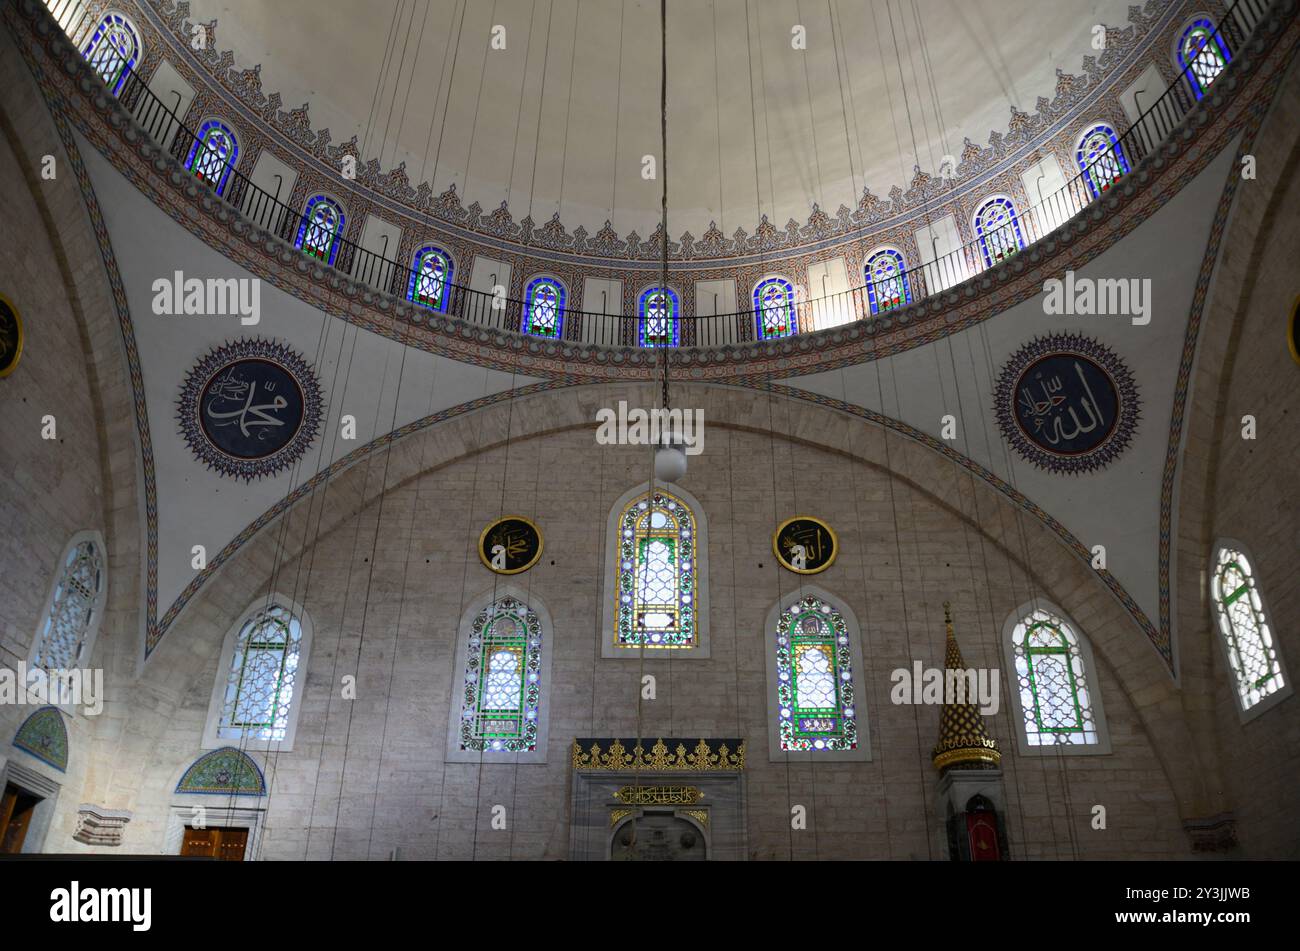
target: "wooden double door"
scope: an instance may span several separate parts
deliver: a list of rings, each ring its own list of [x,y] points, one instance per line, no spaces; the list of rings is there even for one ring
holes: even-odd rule
[[[3,795],[0,799],[0,853],[13,854],[21,852],[36,806],[42,801],[40,797],[10,783],[5,785]]]
[[[196,829],[187,825],[183,832],[181,856],[198,856],[227,861],[242,861],[245,856],[249,829],[244,828],[210,827],[203,829]]]

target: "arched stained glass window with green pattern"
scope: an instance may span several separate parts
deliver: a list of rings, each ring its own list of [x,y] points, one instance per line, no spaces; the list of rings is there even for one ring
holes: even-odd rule
[[[696,520],[690,506],[667,491],[657,489],[630,501],[622,511],[618,524],[617,618],[616,645],[620,647],[688,648],[697,646],[696,604]]]
[[[1076,634],[1063,618],[1046,609],[1036,609],[1020,619],[1013,629],[1012,647],[1025,734],[1029,746],[1092,745],[1100,742],[1089,676]]]
[[[542,623],[537,613],[513,596],[502,596],[476,616],[470,631],[463,682],[463,696],[461,705],[460,746],[462,750],[518,753],[535,751],[538,747],[539,714],[542,691],[541,677]]]
[[[228,673],[217,729],[217,738],[234,740],[247,739],[283,741],[286,737],[292,705],[298,680],[298,667],[302,641],[302,627],[299,619],[284,605],[272,604],[256,613],[243,624],[237,636]]]
[[[1246,711],[1285,686],[1285,680],[1277,649],[1249,560],[1243,552],[1227,546],[1219,546],[1212,581],[1212,594],[1242,710]]]

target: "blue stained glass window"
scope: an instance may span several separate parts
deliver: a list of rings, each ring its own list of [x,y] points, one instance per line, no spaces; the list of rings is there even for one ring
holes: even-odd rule
[[[294,246],[330,265],[334,264],[341,241],[346,216],[336,202],[322,194],[309,199]]]
[[[564,287],[558,280],[548,277],[537,277],[528,284],[525,297],[524,333],[553,338],[561,338],[566,296]]]
[[[780,277],[770,277],[759,283],[754,290],[754,307],[759,335],[759,339],[765,339],[789,336],[797,331],[794,302],[795,298],[793,286],[790,281]]]
[[[867,283],[868,299],[871,315],[911,303],[910,287],[902,254],[893,248],[884,248],[873,253],[868,259],[865,266],[865,278]]]
[[[775,635],[779,747],[785,751],[846,751],[858,746],[858,719],[855,707],[855,690],[848,625],[843,615],[831,605],[818,597],[810,595],[800,599],[779,615]]]
[[[979,209],[974,219],[975,229],[985,264],[988,268],[1009,257],[1025,246],[1020,223],[1012,201],[1004,196],[988,199]]]
[[[639,316],[638,329],[639,345],[645,347],[678,346],[680,341],[680,309],[678,294],[670,288],[651,287],[641,293],[638,308]]]
[[[210,184],[218,195],[222,194],[231,170],[237,161],[238,151],[238,141],[231,129],[223,123],[216,119],[205,122],[187,157],[186,168],[193,172],[197,178]]]
[[[415,253],[408,289],[408,300],[444,313],[447,309],[454,268],[451,258],[446,252],[435,246],[425,246]]]
[[[616,645],[620,647],[688,648],[697,646],[695,516],[689,505],[669,492],[657,489],[629,502],[620,514],[618,523],[617,618]]]
[[[1180,39],[1178,49],[1178,64],[1187,76],[1197,99],[1202,98],[1206,90],[1231,61],[1231,55],[1219,32],[1208,19],[1199,18],[1186,28]]]
[[[496,752],[531,752],[537,750],[541,696],[541,658],[543,631],[540,617],[524,603],[508,595],[500,598],[476,615],[471,628],[460,703],[459,741],[461,750]]]
[[[129,71],[135,67],[139,60],[141,48],[139,36],[135,28],[125,17],[118,13],[109,13],[103,17],[83,52],[86,60],[115,95],[119,92]]]
[[[1106,124],[1098,124],[1087,131],[1081,140],[1076,153],[1076,160],[1087,181],[1093,196],[1098,197],[1128,172],[1130,168],[1122,147],[1113,129]]]

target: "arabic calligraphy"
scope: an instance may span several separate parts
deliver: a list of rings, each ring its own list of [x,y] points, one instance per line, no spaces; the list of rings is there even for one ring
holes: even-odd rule
[[[7,376],[16,366],[23,348],[23,331],[22,324],[17,312],[6,298],[0,295],[0,377]]]
[[[483,530],[479,544],[480,558],[485,566],[498,574],[515,574],[528,569],[540,558],[542,547],[542,538],[540,530],[534,523],[519,516],[509,516],[490,524]]]
[[[783,566],[798,573],[816,573],[828,568],[836,556],[838,543],[835,533],[826,523],[812,517],[797,516],[782,523],[773,535],[773,551]]]
[[[1106,372],[1094,362],[1079,354],[1059,353],[1040,358],[1027,368],[1016,384],[1015,418],[1025,436],[1046,452],[1065,455],[1090,452],[1105,442],[1113,430],[1118,416],[1119,400],[1115,386]]]
[[[200,399],[200,421],[205,434],[219,450],[240,458],[261,458],[279,451],[293,438],[303,419],[303,398],[295,380],[284,368],[265,360],[241,360],[221,368],[204,387]]]

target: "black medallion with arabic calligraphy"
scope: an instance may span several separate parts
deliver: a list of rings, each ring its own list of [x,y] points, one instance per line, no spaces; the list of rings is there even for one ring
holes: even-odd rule
[[[521,516],[507,516],[493,522],[484,528],[479,538],[479,557],[483,564],[493,572],[506,575],[519,573],[533,566],[540,558],[543,546],[541,529],[533,522]]]
[[[1103,344],[1077,334],[1055,334],[1031,341],[1011,356],[1000,374],[995,395],[998,418],[1004,437],[1030,462],[1051,472],[1081,473],[1105,467],[1129,445],[1139,414],[1138,391],[1124,362]]]
[[[811,516],[796,516],[781,523],[773,534],[773,551],[781,565],[791,571],[802,574],[814,574],[825,570],[833,563],[838,552],[838,537],[829,524]]]
[[[186,378],[178,403],[181,432],[200,461],[224,475],[231,475],[248,481],[277,473],[295,463],[310,445],[319,427],[322,403],[319,386],[309,364],[290,347],[255,338],[215,347],[195,365]]]

